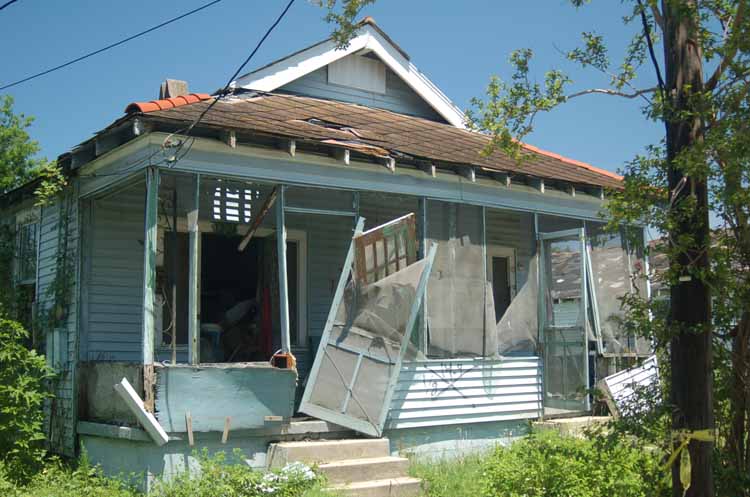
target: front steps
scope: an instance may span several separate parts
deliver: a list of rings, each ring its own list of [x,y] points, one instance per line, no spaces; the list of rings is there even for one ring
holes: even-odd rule
[[[390,456],[390,448],[388,439],[352,439],[344,440],[298,442],[283,442],[270,445],[268,453],[269,468],[279,468],[291,462],[301,462],[312,465],[317,464],[321,472],[326,475],[330,487],[337,495],[357,497],[415,497],[421,495],[421,480],[408,476],[409,461],[405,458]]]

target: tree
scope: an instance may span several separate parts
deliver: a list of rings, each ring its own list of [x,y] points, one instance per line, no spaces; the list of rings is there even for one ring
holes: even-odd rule
[[[623,60],[613,69],[603,36],[592,31],[583,33],[583,45],[567,53],[568,59],[607,75],[610,86],[569,92],[572,80],[560,71],[548,71],[543,84],[530,81],[531,50],[518,50],[511,55],[514,72],[507,82],[493,77],[483,98],[474,99],[469,117],[471,126],[493,137],[490,149],[499,148],[522,161],[525,157],[521,142],[533,129],[535,116],[584,95],[600,94],[645,101],[644,117],[664,123],[665,131],[663,142],[649,147],[649,154],[637,157],[625,167],[624,190],[616,192],[608,207],[613,226],[644,221],[666,235],[660,249],[669,255],[670,269],[662,276],[670,286],[671,300],[669,316],[662,324],[643,319],[653,308],[641,298],[625,299],[631,309],[630,324],[656,339],[659,347],[670,355],[673,446],[690,437],[688,448],[690,466],[689,479],[681,480],[679,463],[672,467],[674,496],[714,496],[712,442],[691,437],[698,430],[714,430],[714,414],[720,415],[721,443],[717,445],[719,467],[730,472],[735,487],[725,489],[728,495],[748,495],[750,464],[750,273],[750,68],[750,26],[746,0],[634,0],[624,22],[635,29]],[[370,0],[321,1],[329,10],[328,20],[336,23],[335,39],[344,46],[356,29],[355,19]],[[652,66],[656,84],[645,88],[634,87],[637,69],[647,63]],[[725,224],[712,233],[708,222],[711,209]],[[713,366],[718,366],[725,384],[713,384]],[[663,55],[658,57],[655,45],[663,42]],[[581,7],[587,0],[570,0],[574,6]],[[714,341],[717,345],[718,364],[714,364]],[[706,77],[704,66],[714,69]]]
[[[39,159],[34,157],[40,150],[39,144],[30,138],[27,129],[33,122],[33,118],[27,117],[22,114],[14,114],[13,109],[14,100],[10,95],[0,97],[0,194],[5,193],[39,176],[47,164],[46,159]]]

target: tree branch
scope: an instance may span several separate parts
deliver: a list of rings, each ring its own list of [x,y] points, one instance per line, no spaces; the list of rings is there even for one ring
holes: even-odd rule
[[[706,83],[705,88],[710,91],[714,89],[718,83],[723,73],[732,61],[738,51],[739,39],[741,27],[745,13],[747,0],[740,0],[732,23],[727,41],[725,44],[725,49],[729,44],[729,49],[724,55],[712,75]]]
[[[643,95],[655,92],[658,88],[653,87],[634,91],[636,92],[629,93],[611,89],[604,89],[596,88],[579,91],[571,94],[565,97],[566,100],[585,95],[592,94],[601,94],[621,97],[629,99],[633,99]]]
[[[652,15],[656,24],[663,32],[664,28],[664,22],[663,17],[657,5],[656,0],[648,0],[651,8]]]

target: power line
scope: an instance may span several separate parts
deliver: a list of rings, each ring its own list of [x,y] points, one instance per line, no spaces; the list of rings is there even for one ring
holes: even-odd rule
[[[157,25],[121,40],[56,66],[6,85],[0,87],[0,91],[7,89],[50,73],[66,67],[121,45],[182,19],[201,11],[222,1],[223,0],[214,0],[210,2],[183,14],[163,22]],[[18,0],[12,0],[0,8],[1,9]]]
[[[274,22],[268,29],[252,51],[229,79],[226,84],[218,93],[218,95],[208,106],[188,127],[170,134],[163,142],[161,150],[155,151],[149,156],[133,163],[121,170],[100,175],[94,173],[90,176],[118,176],[126,174],[131,171],[146,163],[150,166],[166,163],[172,167],[189,153],[194,143],[194,138],[190,140],[186,151],[180,153],[189,140],[182,140],[176,148],[175,152],[155,163],[151,161],[160,151],[163,152],[171,138],[176,134],[183,134],[190,138],[189,134],[200,122],[216,103],[228,94],[231,84],[245,67],[249,63],[271,33],[281,21],[294,3],[296,0],[290,0],[284,9]]]
[[[189,136],[190,133],[213,107],[217,103],[223,98],[230,93],[230,86],[236,79],[239,74],[251,60],[261,47],[271,33],[281,21],[294,3],[296,0],[290,0],[286,6],[274,22],[268,29],[252,51],[229,79],[217,96],[189,126],[182,131],[178,131],[169,135],[164,141],[163,148],[174,134],[183,134]],[[191,140],[190,147],[181,155],[177,156],[186,143],[184,139],[178,146],[170,165],[171,168],[180,160],[187,155],[192,147],[194,140]]]
[[[14,3],[18,1],[19,0],[9,0],[9,1],[0,6],[0,11],[4,9]]]

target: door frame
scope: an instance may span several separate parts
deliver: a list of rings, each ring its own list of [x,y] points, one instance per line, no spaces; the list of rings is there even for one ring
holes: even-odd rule
[[[508,259],[508,270],[511,299],[515,298],[517,291],[517,266],[516,249],[508,246],[499,246],[494,245],[486,247],[487,264],[486,262],[487,272],[486,276],[488,282],[493,283],[493,257],[504,257]]]
[[[546,297],[546,288],[547,282],[545,281],[546,267],[545,241],[563,239],[572,239],[577,237],[579,241],[580,261],[581,299],[582,333],[584,338],[583,351],[583,363],[585,383],[587,390],[593,386],[589,384],[590,357],[589,352],[589,342],[586,324],[589,309],[588,286],[587,241],[585,227],[549,232],[537,232],[539,260],[538,280],[539,290],[539,299],[538,318],[539,334],[543,355],[542,360],[543,378],[542,406],[544,410],[546,395],[546,358],[547,354],[546,337],[547,312]],[[591,411],[590,395],[587,391],[584,398],[584,411]]]

